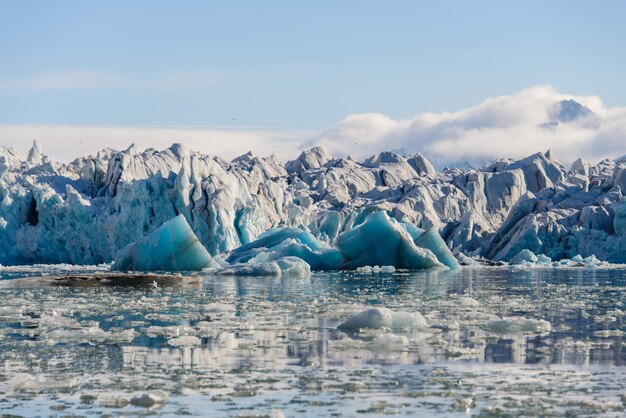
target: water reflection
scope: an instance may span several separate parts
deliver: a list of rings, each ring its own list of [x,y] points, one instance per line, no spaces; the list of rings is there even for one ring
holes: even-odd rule
[[[137,390],[154,386],[185,397],[204,392],[217,396],[243,396],[251,385],[254,393],[273,390],[305,392],[314,387],[320,392],[359,380],[369,388],[386,388],[392,376],[378,373],[381,369],[405,371],[413,379],[426,370],[428,382],[435,384],[434,369],[459,365],[484,371],[507,367],[562,365],[582,367],[622,367],[626,358],[623,343],[626,270],[544,270],[466,269],[460,272],[425,272],[366,276],[338,273],[317,274],[307,279],[202,276],[201,285],[164,288],[69,288],[57,287],[23,288],[1,287],[0,296],[4,302],[0,310],[0,393],[75,393],[74,386],[50,385],[71,376],[80,380],[80,391]],[[431,328],[425,330],[366,330],[352,335],[339,331],[336,326],[366,306],[383,306],[394,311],[422,312]],[[488,324],[502,318],[523,318],[549,321],[552,330],[545,332],[496,332]],[[405,391],[423,390],[407,380]]]

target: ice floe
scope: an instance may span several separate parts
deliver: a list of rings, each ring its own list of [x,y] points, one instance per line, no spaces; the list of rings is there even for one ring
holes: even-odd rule
[[[520,318],[506,318],[502,319],[488,321],[485,327],[490,331],[499,334],[516,334],[533,333],[538,334],[550,332],[552,328],[550,322],[543,320]]]
[[[424,329],[428,327],[425,318],[418,312],[395,312],[383,307],[377,307],[364,310],[353,316],[338,326],[339,329],[344,330],[377,329],[386,328],[394,330],[405,330],[407,331]]]

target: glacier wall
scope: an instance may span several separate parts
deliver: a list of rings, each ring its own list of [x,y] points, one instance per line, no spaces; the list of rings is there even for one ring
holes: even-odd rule
[[[231,161],[198,153],[176,144],[165,150],[139,150],[133,146],[123,151],[105,149],[94,156],[81,157],[66,165],[49,160],[36,143],[27,155],[0,146],[0,264],[45,262],[56,263],[94,264],[114,260],[117,251],[147,235],[177,215],[183,215],[211,256],[230,251],[250,242],[274,227],[300,227],[321,241],[332,244],[338,235],[362,224],[370,213],[382,211],[408,228],[437,229],[453,252],[507,261],[525,249],[556,259],[595,255],[602,260],[626,263],[626,162],[605,160],[594,166],[579,160],[566,170],[550,153],[538,153],[518,161],[499,160],[480,168],[446,168],[439,171],[421,154],[407,156],[384,151],[359,163],[350,158],[334,158],[321,147],[305,151],[295,160],[283,164],[274,156],[260,158],[248,153]]]

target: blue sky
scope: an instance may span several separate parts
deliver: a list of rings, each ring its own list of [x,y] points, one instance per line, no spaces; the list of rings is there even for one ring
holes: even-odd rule
[[[189,127],[216,126],[304,132],[303,136],[326,129],[352,113],[377,112],[402,120],[423,112],[458,111],[493,96],[510,94],[535,85],[548,84],[571,94],[598,95],[608,107],[626,105],[626,46],[626,2],[538,1],[509,2],[497,1],[318,1],[314,2],[274,1],[32,1],[4,1],[0,2],[0,124],[77,125],[144,127],[166,126]]]

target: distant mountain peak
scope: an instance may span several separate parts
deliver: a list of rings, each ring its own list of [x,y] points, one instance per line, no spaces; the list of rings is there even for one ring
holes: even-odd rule
[[[556,118],[557,121],[565,123],[596,115],[589,108],[582,105],[576,101],[572,99],[567,99],[565,100],[561,100],[557,105],[557,110],[558,112]]]
[[[600,118],[589,108],[572,99],[565,99],[555,103],[549,121],[538,126],[543,128],[554,129],[558,127],[562,123],[580,123],[581,126],[588,129],[596,129],[600,127]]]

